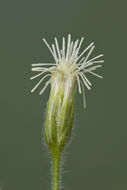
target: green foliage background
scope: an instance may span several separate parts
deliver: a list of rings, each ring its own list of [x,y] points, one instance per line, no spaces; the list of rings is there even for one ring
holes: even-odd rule
[[[104,67],[97,72],[104,76],[103,80],[87,75],[93,84],[93,88],[90,92],[86,91],[87,105],[87,109],[84,110],[82,104],[82,97],[77,94],[75,120],[74,124],[73,137],[64,159],[63,172],[63,185],[65,189],[110,190],[127,190],[127,132],[126,117],[127,103],[126,99],[127,95],[126,74],[127,67],[126,58],[126,36],[127,32],[126,17],[126,1],[104,0],[32,0],[20,0],[4,1],[0,1],[0,55],[0,137],[0,187],[4,190],[48,190],[50,187],[50,157],[47,152],[45,146],[42,145],[42,141],[46,104],[49,94],[49,88],[43,96],[38,96],[38,92],[30,95],[30,91],[36,82],[28,80],[33,73],[30,71],[31,63],[40,62],[49,62],[53,60],[48,50],[41,40],[44,36],[51,44],[56,35],[60,41],[62,36],[67,37],[68,32],[72,34],[72,38],[75,39],[85,36],[86,38],[84,45],[85,48],[90,42],[94,41],[96,46],[93,56],[101,53],[105,54],[104,58],[105,60]]]

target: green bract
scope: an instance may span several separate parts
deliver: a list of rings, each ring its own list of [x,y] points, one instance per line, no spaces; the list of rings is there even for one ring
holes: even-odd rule
[[[76,82],[75,77],[74,77],[70,75],[70,77],[64,73],[63,74],[59,73],[55,73],[52,77],[51,86],[51,90],[49,100],[47,106],[46,118],[45,127],[45,138],[51,152],[55,150],[62,151],[65,145],[68,141],[70,136],[71,136],[71,131],[73,122],[74,114],[75,99],[76,87]]]

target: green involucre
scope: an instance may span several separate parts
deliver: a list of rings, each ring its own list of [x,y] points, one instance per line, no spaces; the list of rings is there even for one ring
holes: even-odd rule
[[[58,90],[56,94],[55,93],[55,89],[51,89],[51,91],[48,104],[47,103],[47,108],[45,126],[45,139],[48,145],[50,150],[53,153],[55,151],[61,152],[68,141],[70,139],[73,121],[74,116],[75,98],[75,93],[76,89],[75,84],[74,84],[70,92],[72,94],[68,94],[68,96],[66,96],[65,91],[65,87],[63,86]]]

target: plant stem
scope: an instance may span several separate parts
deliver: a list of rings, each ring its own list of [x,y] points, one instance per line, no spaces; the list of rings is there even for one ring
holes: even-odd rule
[[[58,151],[56,151],[52,153],[52,161],[53,175],[53,190],[59,190],[59,186],[60,182],[59,183],[60,175],[60,159],[61,153]]]

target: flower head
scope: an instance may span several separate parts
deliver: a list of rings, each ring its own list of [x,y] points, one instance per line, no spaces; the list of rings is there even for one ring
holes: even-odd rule
[[[42,63],[32,64],[32,71],[38,72],[40,73],[30,78],[33,79],[40,77],[41,78],[34,88],[30,92],[34,92],[41,82],[48,78],[44,86],[41,90],[39,94],[41,95],[51,83],[51,87],[49,99],[47,105],[45,122],[44,126],[45,130],[45,140],[51,153],[53,161],[53,169],[54,179],[53,177],[54,184],[53,189],[59,189],[59,169],[60,165],[61,153],[71,137],[71,133],[73,124],[74,117],[75,103],[76,88],[78,85],[79,94],[83,93],[84,107],[86,106],[84,90],[85,86],[89,91],[91,88],[91,83],[86,76],[87,72],[100,78],[103,77],[93,72],[93,71],[102,66],[100,65],[94,65],[97,63],[102,63],[104,60],[97,60],[104,55],[102,54],[97,56],[93,58],[89,59],[90,56],[95,47],[93,42],[85,49],[80,54],[80,48],[82,44],[84,38],[81,38],[81,40],[76,40],[75,42],[71,41],[71,36],[69,33],[68,37],[67,44],[65,44],[65,39],[63,36],[62,43],[62,48],[60,48],[57,40],[55,37],[55,44],[49,45],[45,39],[43,39],[54,59],[54,63]],[[83,55],[87,52],[86,56]]]
[[[92,72],[103,65],[94,65],[96,64],[104,62],[103,60],[99,60],[97,59],[103,56],[103,54],[101,54],[91,59],[89,59],[90,56],[95,48],[94,43],[92,43],[80,53],[79,54],[80,50],[84,38],[82,36],[81,40],[71,41],[71,36],[69,33],[67,43],[66,45],[65,39],[63,36],[62,43],[62,47],[60,48],[56,37],[55,40],[55,44],[49,45],[45,39],[43,39],[44,42],[48,48],[52,55],[54,59],[54,63],[40,63],[32,64],[32,71],[38,72],[40,73],[30,78],[31,80],[37,78],[37,77],[41,77],[41,78],[34,88],[30,92],[34,92],[37,87],[41,84],[41,82],[48,78],[48,79],[44,86],[41,90],[39,94],[41,95],[45,90],[48,86],[50,84],[51,84],[51,88],[54,88],[54,97],[57,93],[58,91],[61,86],[64,90],[64,99],[66,99],[66,97],[70,95],[71,90],[70,90],[73,85],[74,87],[77,82],[79,94],[83,93],[83,97],[84,107],[86,106],[85,95],[84,88],[86,87],[89,91],[91,88],[91,83],[86,76],[87,73],[89,73],[100,78],[102,78],[103,77],[99,75],[94,72]],[[66,81],[63,84],[62,81]],[[85,56],[83,54],[87,53]]]

